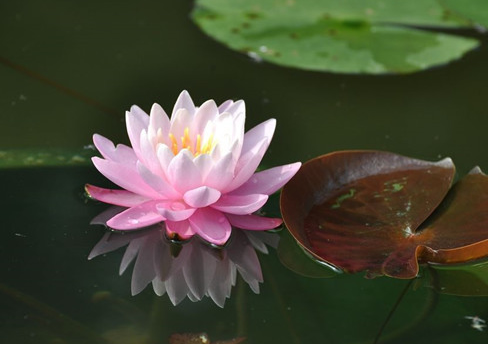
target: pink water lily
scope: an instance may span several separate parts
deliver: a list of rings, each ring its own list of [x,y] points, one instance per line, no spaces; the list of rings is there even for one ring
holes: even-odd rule
[[[135,105],[126,114],[126,124],[132,148],[122,144],[116,146],[109,140],[97,134],[93,136],[94,143],[104,159],[97,157],[92,158],[94,165],[103,175],[124,190],[105,189],[90,185],[85,186],[89,195],[99,201],[129,208],[106,222],[109,227],[120,230],[134,230],[165,221],[167,235],[171,238],[186,239],[196,235],[216,245],[225,244],[231,233],[232,226],[248,230],[267,230],[281,225],[282,219],[263,217],[253,214],[265,204],[269,196],[283,186],[297,171],[301,164],[297,163],[276,167],[255,173],[272,139],[276,123],[274,119],[267,120],[245,133],[245,103],[241,100],[235,102],[228,100],[218,107],[213,100],[208,100],[199,107],[195,106],[188,92],[184,91],[178,97],[170,119],[160,105],[154,103],[149,115]]]

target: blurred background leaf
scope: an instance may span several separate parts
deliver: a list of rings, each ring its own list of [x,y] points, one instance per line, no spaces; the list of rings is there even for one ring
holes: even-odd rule
[[[0,168],[12,168],[50,166],[52,166],[86,165],[91,163],[91,157],[97,154],[94,149],[87,147],[84,149],[77,150],[61,149],[63,148],[53,149],[41,148],[0,150]]]
[[[459,58],[467,52],[477,47],[478,43],[475,39],[432,31],[432,28],[445,29],[468,27],[472,25],[470,20],[444,7],[436,0],[416,0],[405,2],[372,0],[324,1],[303,0],[297,1],[251,0],[230,1],[224,0],[198,0],[193,15],[194,20],[204,32],[232,49],[245,53],[256,59],[271,62],[283,66],[312,70],[345,73],[365,73],[372,74],[395,73],[408,73],[440,65]],[[488,9],[488,3],[479,2],[469,7],[481,11]]]
[[[488,26],[488,6],[486,0],[439,0],[439,2],[444,8],[447,11],[453,15],[462,17],[469,21],[471,25],[476,25],[485,30]]]

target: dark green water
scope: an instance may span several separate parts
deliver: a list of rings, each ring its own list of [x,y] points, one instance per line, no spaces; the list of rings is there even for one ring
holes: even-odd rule
[[[95,131],[117,142],[128,142],[123,119],[125,110],[135,103],[147,110],[156,101],[169,111],[181,89],[187,89],[198,105],[211,97],[219,103],[229,98],[246,100],[248,129],[271,116],[278,120],[275,138],[262,163],[268,166],[300,161],[340,149],[382,149],[430,161],[450,155],[462,176],[476,164],[488,171],[487,145],[488,39],[480,34],[481,48],[446,66],[406,76],[361,76],[306,72],[255,62],[207,38],[190,20],[191,1],[90,2],[60,1],[18,1],[0,5],[0,148],[68,148],[76,151],[91,143],[91,136]],[[332,279],[303,278],[281,265],[274,250],[260,257],[265,281],[257,296],[240,280],[223,310],[208,299],[195,303],[186,300],[174,308],[166,296],[156,297],[150,287],[136,297],[130,296],[130,270],[120,277],[117,272],[123,254],[121,250],[87,261],[88,253],[103,235],[103,228],[88,225],[91,218],[107,207],[84,200],[83,184],[110,185],[89,165],[83,167],[0,170],[3,186],[0,268],[0,343],[97,343],[104,336],[118,343],[167,343],[170,334],[207,332],[213,342],[246,335],[248,343],[371,343],[407,282],[384,278],[367,280],[360,276],[342,275]],[[386,329],[383,338],[395,343],[486,343],[488,330],[476,331],[465,316],[488,318],[488,298],[439,295],[426,287],[410,288]]]

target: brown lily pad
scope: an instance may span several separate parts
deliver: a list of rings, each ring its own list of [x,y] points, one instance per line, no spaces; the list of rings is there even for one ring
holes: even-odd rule
[[[419,263],[448,264],[464,262],[488,256],[488,178],[477,168],[450,189],[455,172],[455,167],[450,159],[432,162],[409,158],[392,153],[375,151],[343,151],[324,155],[308,161],[283,189],[281,197],[281,210],[285,224],[298,242],[315,257],[350,273],[365,271],[368,277],[383,275],[399,278],[412,278],[418,275]]]

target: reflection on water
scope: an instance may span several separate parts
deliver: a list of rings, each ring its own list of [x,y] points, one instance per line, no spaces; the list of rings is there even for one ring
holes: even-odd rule
[[[476,163],[486,170],[488,164],[486,127],[488,123],[486,112],[488,38],[483,35],[481,48],[452,65],[406,76],[372,77],[305,72],[258,63],[229,51],[203,35],[188,19],[194,1],[165,1],[146,3],[102,1],[67,2],[6,1],[0,12],[3,36],[2,55],[18,64],[115,109],[115,116],[3,65],[0,73],[4,84],[0,109],[0,148],[71,147],[78,150],[89,142],[94,130],[119,142],[127,142],[121,112],[135,102],[147,109],[157,99],[167,107],[180,89],[188,88],[200,102],[210,96],[220,100],[239,97],[247,99],[249,128],[271,116],[277,118],[279,128],[264,165],[277,165],[296,160],[304,161],[321,154],[340,149],[381,149],[429,160],[451,155],[462,175]],[[149,287],[134,297],[129,294],[130,276],[113,276],[122,256],[117,252],[87,262],[86,256],[101,235],[97,228],[88,226],[89,220],[101,210],[95,203],[84,204],[80,195],[86,180],[110,188],[92,168],[69,168],[2,170],[2,228],[0,238],[0,282],[12,288],[0,291],[0,343],[99,343],[92,334],[118,333],[116,343],[167,343],[172,333],[207,333],[212,341],[245,335],[247,343],[371,343],[404,286],[403,281],[387,279],[364,280],[362,276],[345,274],[332,279],[315,279],[302,277],[284,268],[273,254],[259,256],[265,281],[260,285],[260,295],[255,295],[239,276],[231,298],[222,310],[207,297],[196,303],[183,301],[175,308],[166,297],[157,297]],[[434,293],[428,287],[408,291],[385,331],[382,341],[390,334],[391,343],[419,344],[446,343],[486,343],[488,330],[480,331],[472,327],[473,321],[465,316],[488,320],[488,298],[441,295],[432,302]],[[123,316],[115,312],[127,304],[127,314],[133,315],[135,307],[147,317]],[[92,296],[110,292],[111,299],[95,303]],[[146,341],[138,335],[142,332],[152,339]],[[34,308],[41,303],[51,308]],[[396,329],[405,329],[400,337]]]
[[[264,281],[256,250],[268,254],[266,244],[276,248],[280,237],[275,233],[256,232],[234,229],[230,240],[225,247],[217,247],[209,244],[198,237],[194,237],[184,242],[177,242],[167,239],[164,222],[141,230],[127,233],[115,232],[107,232],[90,253],[89,259],[110,252],[128,244],[119,269],[120,274],[124,273],[131,262],[135,260],[132,276],[131,289],[133,295],[140,293],[151,282],[155,293],[160,296],[167,294],[173,304],[177,306],[186,296],[192,301],[199,301],[205,296],[210,297],[219,307],[224,307],[226,298],[230,297],[232,288],[236,283],[237,271],[255,293],[259,293],[259,283]],[[105,224],[107,220],[125,208],[114,207],[97,216],[92,223]]]

